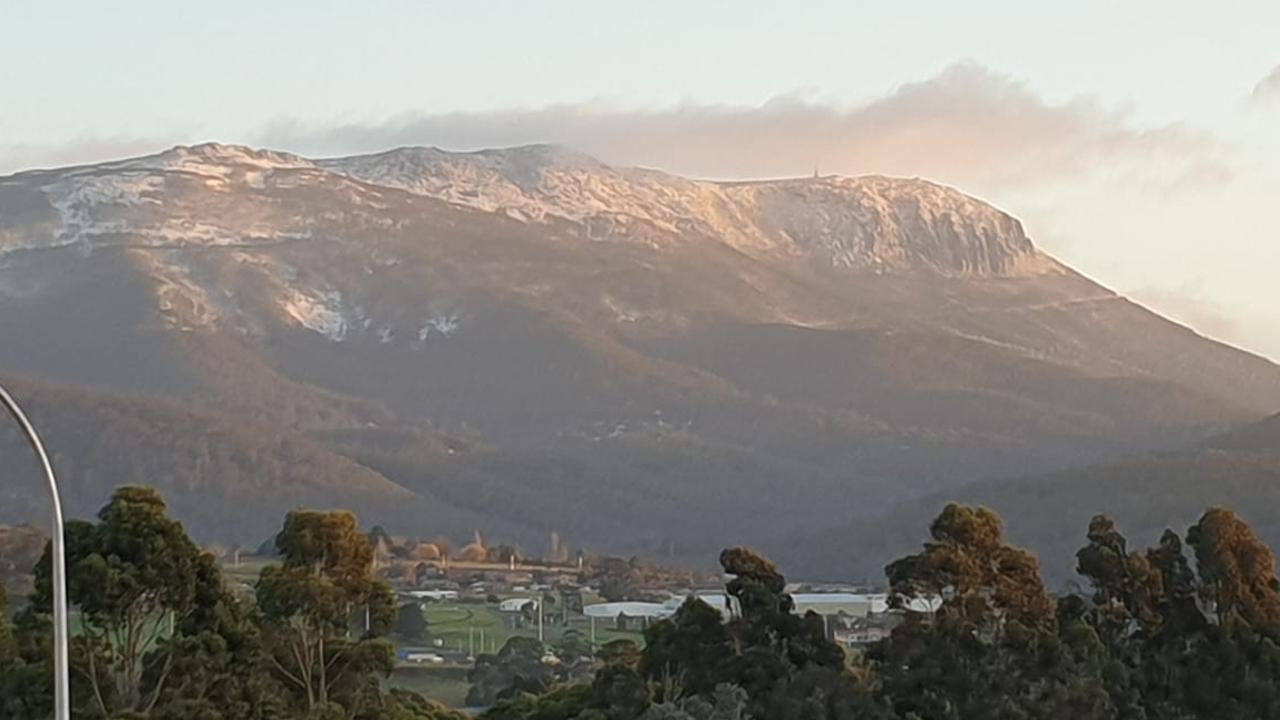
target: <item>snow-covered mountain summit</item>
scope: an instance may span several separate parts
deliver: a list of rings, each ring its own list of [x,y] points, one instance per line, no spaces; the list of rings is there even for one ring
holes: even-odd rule
[[[308,159],[285,152],[252,148],[245,146],[210,142],[189,146],[177,146],[156,154],[104,165],[108,168],[147,169],[187,172],[205,175],[216,174],[221,175],[236,170],[256,169],[261,170],[292,169],[313,167],[314,163]]]
[[[657,244],[700,236],[718,239],[742,251],[802,257],[828,267],[889,272],[929,271],[949,275],[984,276],[1020,276],[1061,270],[1057,263],[1035,249],[1017,220],[992,206],[948,187],[917,179],[866,176],[852,178],[835,176],[746,182],[700,181],[648,169],[615,167],[558,146],[538,145],[460,153],[420,147],[404,148],[377,154],[319,161],[320,166],[360,180],[536,222],[557,218],[583,224],[594,240],[642,239]]]
[[[796,260],[831,270],[883,273],[927,273],[958,277],[1016,277],[1061,272],[1059,264],[1036,249],[1014,217],[958,190],[922,180],[878,176],[809,178],[736,182],[695,180],[649,169],[611,166],[589,156],[555,145],[534,145],[465,153],[413,146],[376,154],[313,161],[293,154],[206,142],[142,157],[73,168],[24,173],[0,179],[0,185],[36,190],[56,211],[57,223],[21,239],[25,246],[47,247],[121,240],[154,244],[235,244],[297,236],[309,224],[306,215],[282,216],[279,204],[261,201],[277,189],[316,186],[340,189],[354,205],[376,204],[382,190],[395,189],[501,215],[526,223],[570,222],[581,227],[577,234],[592,241],[641,243],[658,249],[692,243],[721,243],[756,258]],[[0,241],[0,253],[14,247]]]

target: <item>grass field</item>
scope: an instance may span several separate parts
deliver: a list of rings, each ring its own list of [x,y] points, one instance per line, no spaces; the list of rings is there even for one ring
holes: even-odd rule
[[[430,638],[443,642],[445,648],[471,653],[494,652],[501,647],[514,634],[526,634],[515,628],[510,618],[506,617],[491,605],[452,603],[434,603],[427,606],[424,613],[427,619]]]
[[[433,603],[427,605],[424,613],[427,619],[430,637],[442,641],[445,648],[467,652],[496,652],[511,636],[538,637],[536,622],[525,622],[518,627],[511,613],[501,613],[495,605],[460,603]],[[545,622],[543,631],[546,644],[553,645],[570,629],[576,630],[589,639],[591,635],[591,621],[584,616],[572,616],[568,627],[556,622]],[[610,623],[597,620],[595,633],[597,646],[619,639],[628,639],[643,645],[643,635],[639,628],[619,631]]]
[[[430,639],[443,642],[437,649],[479,654],[496,652],[513,636],[537,638],[537,621],[517,627],[511,614],[501,612],[492,604],[447,602],[428,604],[423,612],[427,619]],[[470,685],[465,678],[470,666],[464,664],[435,666],[400,666],[389,681],[394,686],[412,690],[453,707],[463,707]],[[553,646],[570,629],[578,630],[587,639],[591,637],[590,620],[583,616],[575,616],[566,627],[558,623],[545,623],[543,628],[546,645]],[[618,639],[627,639],[643,645],[643,635],[639,628],[620,632],[609,623],[597,621],[596,646]]]

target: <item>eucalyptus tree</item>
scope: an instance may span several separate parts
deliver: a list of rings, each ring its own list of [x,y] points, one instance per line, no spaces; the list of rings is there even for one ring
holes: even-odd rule
[[[168,516],[164,500],[151,488],[121,487],[99,513],[97,522],[74,521],[67,525],[68,597],[79,618],[79,630],[72,644],[73,669],[87,690],[77,693],[81,714],[104,716],[151,713],[165,694],[179,659],[182,637],[204,631],[226,597],[217,563],[192,541],[181,524]],[[36,568],[36,590],[32,606],[45,607],[52,601],[49,548]]]
[[[360,532],[356,516],[347,512],[296,511],[289,513],[275,543],[282,562],[264,569],[255,587],[263,634],[275,672],[309,714],[324,714],[336,705],[354,716],[364,704],[378,700],[370,678],[389,673],[394,668],[394,647],[382,637],[394,622],[397,611],[394,595],[387,584],[374,578],[373,549],[367,536]]]

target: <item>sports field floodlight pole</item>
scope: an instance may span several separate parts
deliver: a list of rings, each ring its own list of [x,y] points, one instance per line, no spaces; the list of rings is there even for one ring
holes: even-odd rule
[[[70,720],[69,674],[68,665],[68,612],[66,582],[66,565],[64,543],[64,521],[58,487],[51,463],[37,432],[19,405],[4,387],[0,385],[0,401],[20,426],[41,464],[51,493],[53,516],[53,524],[51,536],[52,551],[54,644],[54,679],[55,709],[54,720]]]

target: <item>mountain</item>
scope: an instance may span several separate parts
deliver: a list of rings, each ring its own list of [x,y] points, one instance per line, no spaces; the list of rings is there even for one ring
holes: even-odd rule
[[[46,416],[75,418],[99,401],[147,415],[154,404],[193,417],[158,444],[112,433],[112,452],[153,459],[99,469],[89,448],[56,436],[78,481],[74,510],[91,513],[117,482],[159,481],[200,536],[221,540],[256,540],[296,504],[346,501],[380,515],[397,532],[463,532],[474,527],[535,543],[553,528],[576,544],[621,551],[700,553],[730,540],[751,542],[881,512],[897,503],[985,478],[1045,472],[1199,440],[1280,409],[1280,367],[1198,335],[1096,284],[1037,249],[1014,217],[954,189],[917,179],[821,177],[750,182],[701,182],[644,169],[614,167],[559,147],[535,146],[459,154],[419,147],[349,158],[314,159],[245,147],[208,144],[97,165],[27,172],[0,179],[0,379],[22,377],[82,400],[51,398]],[[230,470],[201,474],[180,441],[207,425],[243,429],[232,445],[278,434],[326,478],[312,485],[275,468],[246,483]]]
[[[699,182],[643,169],[610,167],[591,158],[554,146],[532,146],[459,155],[432,148],[406,148],[376,155],[321,161],[320,166],[353,178],[527,220],[565,219],[580,224],[592,241],[645,241],[662,248],[693,235],[710,236],[740,251],[759,257],[800,257],[835,268],[883,271],[922,269],[953,276],[1019,276],[1063,271],[1057,263],[1036,250],[1015,219],[961,193],[924,181],[874,177],[849,178],[837,177],[760,182],[718,183]]]
[[[6,377],[6,386],[18,396],[48,445],[64,497],[75,515],[90,516],[115,485],[145,483],[159,488],[177,515],[195,520],[204,527],[269,528],[280,521],[282,512],[303,502],[316,506],[349,508],[403,522],[421,520],[443,524],[462,511],[437,500],[414,493],[308,437],[285,428],[225,416],[187,404],[160,399],[122,396]],[[12,422],[0,426],[0,456],[5,457],[0,488],[0,507],[9,515],[42,522],[48,515],[48,495],[34,456]]]
[[[1099,465],[1033,477],[987,481],[903,503],[882,516],[792,539],[778,547],[778,555],[795,558],[805,573],[821,577],[879,577],[886,561],[916,550],[926,537],[929,523],[948,502],[956,501],[993,508],[1004,517],[1011,541],[1037,552],[1047,577],[1060,585],[1074,578],[1075,552],[1083,546],[1090,518],[1101,512],[1112,518],[1134,548],[1152,547],[1167,527],[1182,535],[1211,506],[1229,507],[1243,516],[1272,548],[1280,544],[1280,415],[1175,451],[1146,454]]]
[[[1280,452],[1280,413],[1260,422],[1247,425],[1222,435],[1207,440],[1202,445],[1205,449],[1228,451],[1273,451]]]

